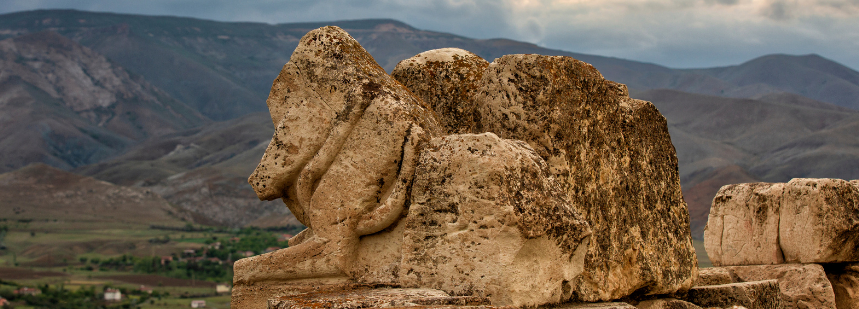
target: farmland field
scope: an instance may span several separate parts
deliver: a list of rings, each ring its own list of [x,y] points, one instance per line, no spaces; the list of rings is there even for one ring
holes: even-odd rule
[[[208,308],[229,308],[229,293],[216,294],[216,284],[231,284],[232,272],[231,261],[245,256],[243,252],[250,251],[259,254],[269,247],[285,247],[284,233],[296,233],[301,227],[291,227],[269,230],[256,228],[228,229],[186,224],[178,220],[170,225],[150,225],[138,223],[120,223],[95,220],[73,220],[51,219],[25,220],[0,218],[0,226],[6,233],[1,241],[5,248],[0,250],[0,296],[11,299],[15,308],[41,307],[20,297],[16,299],[13,291],[22,287],[34,287],[49,291],[65,290],[63,297],[81,297],[89,291],[85,299],[101,301],[106,287],[123,290],[123,302],[103,303],[108,308],[115,306],[130,306],[134,308],[189,308],[191,300],[206,300]],[[153,293],[141,292],[141,287]]]

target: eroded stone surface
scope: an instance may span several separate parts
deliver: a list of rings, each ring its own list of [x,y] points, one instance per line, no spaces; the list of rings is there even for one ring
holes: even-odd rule
[[[231,299],[230,308],[249,309],[266,308],[269,300],[277,297],[301,294],[334,289],[349,290],[365,287],[361,285],[357,286],[353,283],[350,283],[348,278],[344,277],[338,278],[323,278],[296,280],[289,282],[255,282],[251,284],[242,284],[234,285],[231,292]]]
[[[590,229],[583,217],[572,207],[562,189],[548,174],[547,164],[523,141],[504,140],[492,133],[451,135],[432,140],[421,155],[415,179],[404,241],[400,280],[403,286],[433,288],[443,290],[453,295],[472,295],[488,297],[494,305],[536,305],[564,301],[571,296],[571,282],[581,273]]]
[[[429,289],[377,288],[366,286],[355,286],[351,288],[323,289],[299,294],[276,297],[268,300],[268,308],[275,309],[333,308],[342,309],[381,308],[459,308],[463,309],[472,308],[505,308],[496,306],[491,306],[487,298],[468,296],[451,296],[442,291]]]
[[[704,243],[709,257],[714,266],[731,265],[747,265],[778,264],[785,261],[779,244],[779,227],[780,209],[785,183],[745,183],[724,186],[719,191],[713,201],[704,235]]]
[[[779,294],[784,308],[835,308],[836,300],[833,290],[833,286],[827,278],[827,274],[822,266],[817,264],[781,264],[777,265],[761,265],[717,267],[701,269],[697,286],[726,284],[767,280],[777,280],[779,287]]]
[[[681,195],[676,155],[668,133],[666,120],[651,103],[629,98],[625,86],[606,80],[592,66],[568,57],[555,57],[535,55],[507,55],[495,60],[485,71],[475,96],[480,116],[477,132],[488,131],[505,138],[525,141],[547,162],[551,176],[556,177],[573,204],[584,215],[594,230],[582,275],[572,283],[574,298],[583,301],[603,301],[617,299],[638,291],[643,294],[666,294],[691,287],[697,271],[697,263],[691,241],[687,206]]]
[[[852,185],[847,181],[838,179],[821,179],[795,178],[786,184],[782,206],[779,233],[780,244],[786,262],[811,263],[842,262],[854,262],[859,261],[859,202],[859,187]]]
[[[781,301],[779,297],[779,287],[776,280],[769,280],[765,281],[759,281],[727,284],[721,285],[699,286],[693,288],[689,290],[686,300],[699,306],[706,308],[714,307],[721,308],[730,308],[734,306],[740,306],[750,309],[777,309],[781,308]]]
[[[666,298],[664,299],[659,299],[644,301],[640,302],[635,308],[642,309],[701,309],[701,307],[689,302],[671,298]]]
[[[696,286],[716,285],[727,284],[737,282],[730,271],[726,268],[720,267],[711,267],[709,268],[703,268],[699,269],[698,275],[698,279],[696,282]]]
[[[847,263],[845,264],[831,264],[826,266],[826,273],[828,279],[832,285],[837,309],[859,309],[859,263]]]
[[[423,52],[400,62],[392,72],[392,76],[405,86],[434,110],[442,127],[450,134],[467,133],[483,133],[475,131],[475,124],[479,122],[476,106],[473,97],[485,69],[489,63],[473,53],[457,48],[444,48]]]
[[[632,309],[637,308],[627,303],[621,302],[603,302],[599,303],[582,303],[566,304],[560,305],[553,308],[560,309],[582,309],[586,308],[591,309]]]
[[[248,180],[261,200],[281,198],[299,221],[308,227],[301,238],[286,249],[236,261],[234,281],[237,285],[265,281],[337,276],[363,277],[368,274],[359,272],[366,267],[356,267],[361,236],[383,231],[400,219],[408,196],[420,145],[440,131],[431,112],[403,86],[391,78],[355,40],[339,27],[322,27],[306,34],[273,84],[267,103],[275,126],[275,134],[260,163]],[[391,281],[391,277],[378,280]]]
[[[779,294],[784,308],[836,308],[834,292],[822,266],[817,264],[781,264],[777,265],[738,266],[726,267],[735,277],[740,282],[757,281],[774,279],[778,281],[779,287]]]

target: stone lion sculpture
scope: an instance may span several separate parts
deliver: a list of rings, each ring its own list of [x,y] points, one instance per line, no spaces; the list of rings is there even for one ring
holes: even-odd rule
[[[414,172],[419,145],[438,133],[438,126],[431,113],[401,85],[392,79],[352,37],[338,27],[326,27],[312,31],[303,37],[299,46],[274,82],[267,102],[276,130],[264,156],[249,180],[260,199],[269,200],[281,198],[295,217],[308,228],[292,239],[289,248],[239,261],[235,264],[236,282],[276,280],[348,275],[359,236],[379,232],[400,217]]]
[[[665,119],[651,103],[629,98],[625,86],[606,80],[593,66],[571,58],[534,55],[507,55],[490,62],[461,49],[431,50],[402,61],[389,76],[348,33],[337,27],[323,27],[306,33],[273,85],[267,102],[276,131],[264,155],[249,181],[261,200],[281,199],[307,229],[289,240],[289,248],[236,261],[231,306],[236,308],[263,307],[268,299],[296,309],[315,301],[325,303],[343,298],[343,291],[360,286],[412,289],[409,293],[451,296],[450,303],[531,306],[568,301],[607,301],[638,293],[642,295],[667,294],[690,288],[698,272],[689,232],[688,212],[680,190],[677,161]]]

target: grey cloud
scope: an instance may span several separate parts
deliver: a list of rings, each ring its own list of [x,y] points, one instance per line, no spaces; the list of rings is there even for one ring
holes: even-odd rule
[[[859,49],[859,0],[772,0],[760,11],[739,11],[741,7],[748,6],[748,0],[659,0],[618,4],[584,3],[566,6],[547,4],[516,12],[509,3],[490,0],[430,0],[426,1],[392,0],[349,1],[345,0],[296,0],[292,1],[250,0],[239,2],[232,0],[157,0],[135,1],[85,0],[8,0],[0,8],[0,13],[43,8],[67,8],[137,14],[186,16],[224,21],[251,21],[277,23],[373,18],[391,18],[400,20],[420,29],[452,33],[474,38],[507,38],[532,42],[550,48],[651,62],[673,67],[700,67],[736,64],[765,54],[778,53],[808,54],[817,53],[859,69],[859,57],[854,51]]]
[[[775,20],[782,21],[787,20],[793,18],[793,12],[795,4],[782,0],[775,0],[765,6],[761,12],[762,15],[770,18]]]
[[[859,15],[859,0],[820,0],[820,5],[825,6],[840,13],[854,16]]]
[[[704,3],[706,4],[713,5],[711,4],[728,5],[734,5],[739,3],[739,0],[704,0]]]

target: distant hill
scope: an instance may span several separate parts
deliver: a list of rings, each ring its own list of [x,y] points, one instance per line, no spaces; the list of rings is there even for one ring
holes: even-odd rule
[[[684,74],[693,75],[701,74],[717,79],[718,84],[711,81],[664,87],[696,93],[743,98],[755,98],[768,94],[783,92],[798,94],[816,100],[854,109],[859,111],[859,73],[831,60],[813,54],[801,56],[781,55],[770,55],[757,58],[739,65],[719,68],[692,70],[681,70]]]
[[[701,233],[713,198],[720,187],[727,184],[758,181],[785,182],[795,177],[812,177],[854,179],[859,178],[859,120],[859,111],[853,110],[787,93],[769,95],[758,100],[726,98],[686,93],[672,90],[652,90],[633,94],[639,98],[652,101],[668,120],[671,137],[678,154],[681,182],[685,197],[689,205],[693,228]]]
[[[146,138],[201,125],[209,120],[191,108],[104,57],[54,32],[47,31],[34,33],[0,41],[0,130],[0,155],[3,159],[0,172],[10,171],[35,162],[42,162],[66,169],[99,161],[119,153],[127,146]]]
[[[62,223],[75,222],[86,222],[90,224],[96,224],[100,222],[117,222],[147,226],[154,224],[182,227],[185,223],[179,220],[186,216],[172,206],[165,200],[150,190],[142,188],[119,186],[106,182],[56,169],[44,164],[34,164],[16,171],[0,174],[0,217],[15,220],[57,220]]]
[[[165,244],[151,242],[153,237],[167,234],[153,229],[152,225],[182,228],[193,222],[191,216],[176,208],[149,188],[122,186],[64,171],[39,163],[0,175],[0,225],[10,227],[11,232],[5,243],[10,246],[4,253],[8,262],[10,253],[15,253],[21,266],[66,266],[83,255],[112,256],[127,254],[138,256],[167,255],[189,248],[196,248],[196,244],[175,241]]]
[[[195,222],[204,224],[235,227],[253,225],[261,227],[295,225],[301,224],[289,213],[282,201],[260,201],[247,182],[248,177],[256,167],[270,140],[274,129],[268,113],[255,113],[232,120],[214,123],[148,140],[132,148],[121,156],[99,163],[72,170],[77,173],[91,176],[117,184],[141,186],[158,193],[178,208],[190,214]]]

